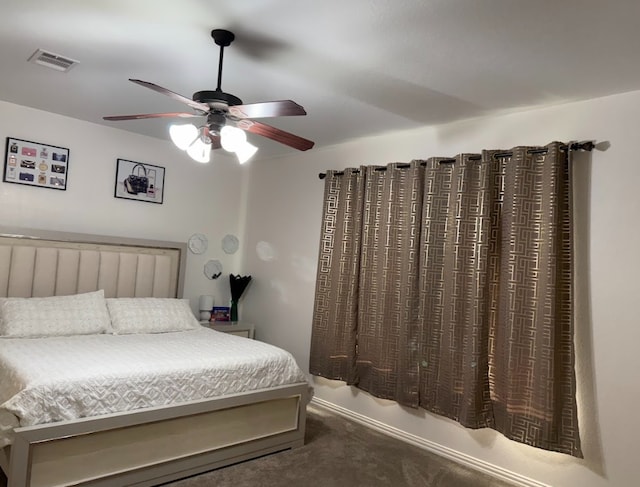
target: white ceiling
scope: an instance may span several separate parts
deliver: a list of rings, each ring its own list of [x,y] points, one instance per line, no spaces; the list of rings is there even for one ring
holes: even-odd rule
[[[590,98],[640,89],[640,0],[632,0],[194,0],[0,0],[0,99],[159,138],[167,138],[167,120],[103,121],[101,116],[191,110],[179,102],[127,81],[132,77],[152,82],[189,97],[196,91],[216,89],[219,49],[209,35],[213,28],[230,29],[237,39],[225,50],[222,89],[249,103],[290,98],[306,108],[307,117],[284,117],[262,121],[315,141],[316,148],[367,135],[436,124],[498,112]],[[66,74],[26,62],[38,47],[81,61]],[[263,157],[290,152],[294,149],[251,134]]]

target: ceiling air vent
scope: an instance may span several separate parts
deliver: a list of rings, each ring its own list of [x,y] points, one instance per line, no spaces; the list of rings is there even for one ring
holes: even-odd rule
[[[80,62],[69,58],[39,49],[32,54],[28,60],[30,62],[54,69],[60,71],[65,72],[72,68],[74,65]]]

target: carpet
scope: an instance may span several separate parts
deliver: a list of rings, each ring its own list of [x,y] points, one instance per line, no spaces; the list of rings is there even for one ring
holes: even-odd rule
[[[299,448],[272,454],[181,480],[165,484],[164,487],[326,487],[512,487],[512,484],[496,479],[417,447],[383,434],[318,407],[310,405],[307,410],[305,446]],[[0,472],[0,487],[6,486],[6,479]]]
[[[305,445],[299,448],[269,455],[164,485],[167,487],[281,487],[311,486],[316,487],[340,487],[344,486],[365,487],[513,487],[513,485],[486,475],[422,449],[378,432],[321,408],[310,405],[307,411],[307,420]]]

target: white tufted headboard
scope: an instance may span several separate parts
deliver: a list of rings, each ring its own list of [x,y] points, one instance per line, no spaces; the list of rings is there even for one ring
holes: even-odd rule
[[[186,245],[182,243],[35,230],[0,227],[0,297],[39,297],[75,294],[104,289],[106,297],[182,297],[186,256]]]

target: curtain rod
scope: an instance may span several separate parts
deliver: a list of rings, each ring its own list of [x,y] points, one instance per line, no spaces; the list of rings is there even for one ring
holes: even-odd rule
[[[568,145],[561,145],[559,150],[579,151],[577,150],[592,151],[595,147],[595,143],[592,141],[584,141],[582,142],[575,142]],[[526,152],[529,154],[543,154],[548,152],[548,148],[541,148],[539,149],[531,149]],[[494,154],[493,158],[504,158],[513,156],[513,152],[509,151]],[[442,159],[438,163],[454,163],[456,160],[452,158]],[[471,156],[469,160],[480,160],[482,156]],[[410,164],[403,164],[396,166],[400,168],[406,168],[410,167]],[[318,175],[319,179],[323,179],[326,177],[326,173],[319,173]],[[385,166],[374,169],[377,171],[385,171],[386,167]],[[343,175],[343,172],[336,172],[335,175]],[[360,171],[356,170],[354,172],[358,173]],[[424,161],[422,165],[426,164]]]

